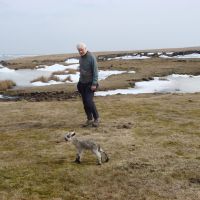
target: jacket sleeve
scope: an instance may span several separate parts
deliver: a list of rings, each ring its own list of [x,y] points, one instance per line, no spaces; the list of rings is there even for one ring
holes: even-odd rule
[[[92,75],[93,73],[92,85],[97,85],[98,83],[98,66],[95,56],[92,56]]]

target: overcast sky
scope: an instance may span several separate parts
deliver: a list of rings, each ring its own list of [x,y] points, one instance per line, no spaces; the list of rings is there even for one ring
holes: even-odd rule
[[[76,52],[76,44],[81,41],[85,42],[91,51],[129,50],[133,50],[159,48],[170,48],[183,47],[200,46],[200,0],[107,0],[0,0],[0,54],[46,54],[69,53]]]

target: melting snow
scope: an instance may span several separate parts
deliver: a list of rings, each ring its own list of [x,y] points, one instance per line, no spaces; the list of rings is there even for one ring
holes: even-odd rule
[[[194,53],[193,54],[183,55],[184,56],[179,55],[177,56],[173,56],[176,58],[200,58],[200,54]]]
[[[154,80],[150,81],[146,81],[140,82],[135,83],[135,88],[121,89],[105,91],[100,91],[95,94],[97,96],[103,96],[119,94],[132,94],[151,93],[191,93],[200,92],[200,76],[182,75],[175,74],[162,78],[155,77]]]
[[[136,73],[133,71],[119,71],[115,70],[111,71],[107,70],[108,71],[99,70],[99,80],[103,80],[112,75],[115,75],[125,73]],[[65,82],[72,83],[77,83],[79,80],[80,73],[78,72],[75,73],[77,74],[73,74],[59,75],[54,75],[57,76],[62,81],[69,77],[71,81],[67,81]],[[39,86],[50,85],[48,81],[48,83],[37,82],[35,82],[31,84],[34,84],[34,86]],[[56,82],[51,82],[51,84],[57,84],[57,82],[55,83]],[[64,82],[60,82],[58,83],[62,83]]]
[[[121,59],[125,60],[138,59],[147,59],[151,57],[146,56],[142,56],[138,55],[134,56],[126,55],[128,56],[124,56],[112,58],[108,58],[108,60],[116,60]]]
[[[64,82],[59,82],[52,80],[48,82],[47,83],[39,81],[31,83],[33,86],[44,86],[56,84],[60,84]]]
[[[44,71],[49,71],[53,72],[58,71],[63,71],[67,69],[73,69],[77,70],[79,66],[79,64],[73,64],[66,66],[59,64],[53,64],[55,65],[48,66],[44,66],[37,69],[37,70]]]
[[[194,54],[181,55],[175,56],[166,56],[170,54],[165,55],[161,55],[158,57],[163,58],[171,58],[186,59],[195,59],[200,58],[200,54],[196,53],[192,53]]]
[[[5,72],[3,73],[11,72],[15,72],[15,70],[7,68],[8,67],[3,67],[3,65],[0,69],[0,72]]]
[[[79,59],[74,58],[70,58],[66,60],[65,63],[70,64],[72,64],[79,63]]]

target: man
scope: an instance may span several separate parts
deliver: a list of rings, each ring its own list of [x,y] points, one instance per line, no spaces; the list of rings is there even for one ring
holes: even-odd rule
[[[77,88],[82,97],[82,100],[84,108],[87,118],[87,120],[85,124],[83,124],[83,127],[91,126],[98,127],[99,125],[99,115],[95,105],[94,100],[93,102],[94,93],[98,86],[98,69],[97,62],[95,57],[92,53],[88,51],[86,46],[84,43],[81,43],[77,44],[77,49],[80,55],[79,61],[80,67],[79,65],[80,75],[79,81],[77,85]]]

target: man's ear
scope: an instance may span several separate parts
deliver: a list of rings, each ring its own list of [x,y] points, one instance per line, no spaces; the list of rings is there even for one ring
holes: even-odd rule
[[[75,131],[73,131],[71,135],[72,137],[76,135]]]

